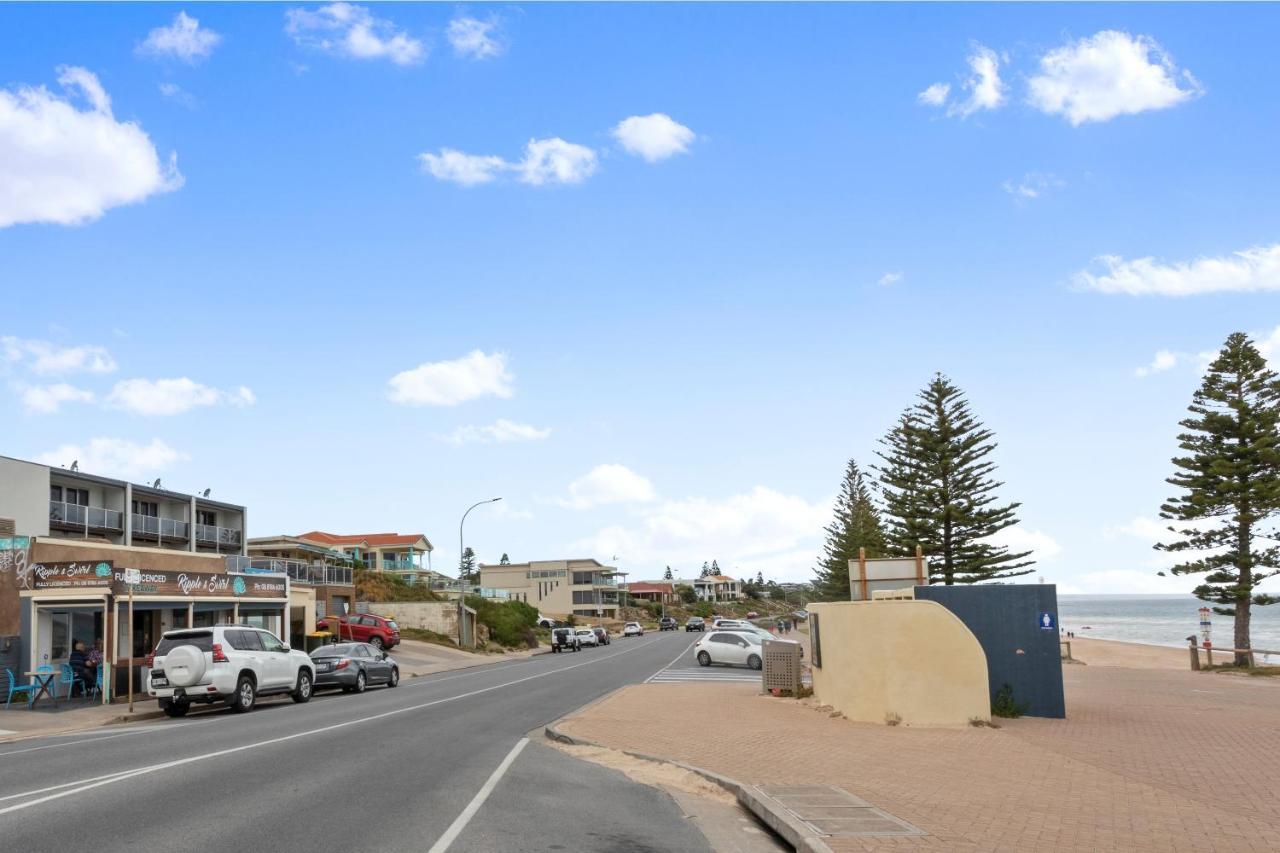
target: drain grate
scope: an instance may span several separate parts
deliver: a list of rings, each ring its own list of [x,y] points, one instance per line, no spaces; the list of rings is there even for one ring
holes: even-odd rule
[[[927,835],[924,831],[873,806],[868,802],[834,786],[826,785],[763,785],[756,788],[761,794],[775,801],[809,826],[818,834],[835,837],[874,837]]]

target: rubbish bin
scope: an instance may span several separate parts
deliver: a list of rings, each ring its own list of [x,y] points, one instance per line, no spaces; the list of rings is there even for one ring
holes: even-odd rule
[[[333,641],[333,634],[326,631],[319,631],[308,633],[305,638],[305,651],[309,653],[322,646],[328,644]]]

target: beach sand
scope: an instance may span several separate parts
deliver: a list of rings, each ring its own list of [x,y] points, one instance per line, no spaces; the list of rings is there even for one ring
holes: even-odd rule
[[[1078,636],[1070,640],[1072,658],[1091,666],[1123,667],[1145,669],[1169,669],[1190,671],[1189,653],[1187,649],[1091,638],[1082,638]]]

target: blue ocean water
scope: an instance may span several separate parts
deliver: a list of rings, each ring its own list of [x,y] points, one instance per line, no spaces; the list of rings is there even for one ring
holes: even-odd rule
[[[1059,595],[1059,627],[1074,632],[1078,636],[1171,646],[1186,646],[1186,637],[1192,634],[1199,636],[1199,608],[1206,604],[1190,595]],[[1253,608],[1251,622],[1252,648],[1280,650],[1280,603],[1271,606]],[[1228,648],[1233,644],[1233,618],[1211,614],[1211,639],[1214,646]]]

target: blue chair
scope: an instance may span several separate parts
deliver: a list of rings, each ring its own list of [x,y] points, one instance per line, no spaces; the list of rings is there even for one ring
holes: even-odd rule
[[[70,698],[75,685],[79,684],[83,692],[87,692],[88,688],[82,676],[75,671],[67,662],[60,664],[60,675],[57,684],[66,686],[66,698]]]
[[[31,683],[19,684],[12,670],[5,668],[8,684],[7,698],[5,708],[8,709],[15,694],[26,694],[29,706],[34,693],[35,687]]]
[[[94,682],[89,688],[87,692],[87,697],[91,699],[101,694],[104,688],[103,681],[103,667],[100,663],[96,670],[96,676]]]

